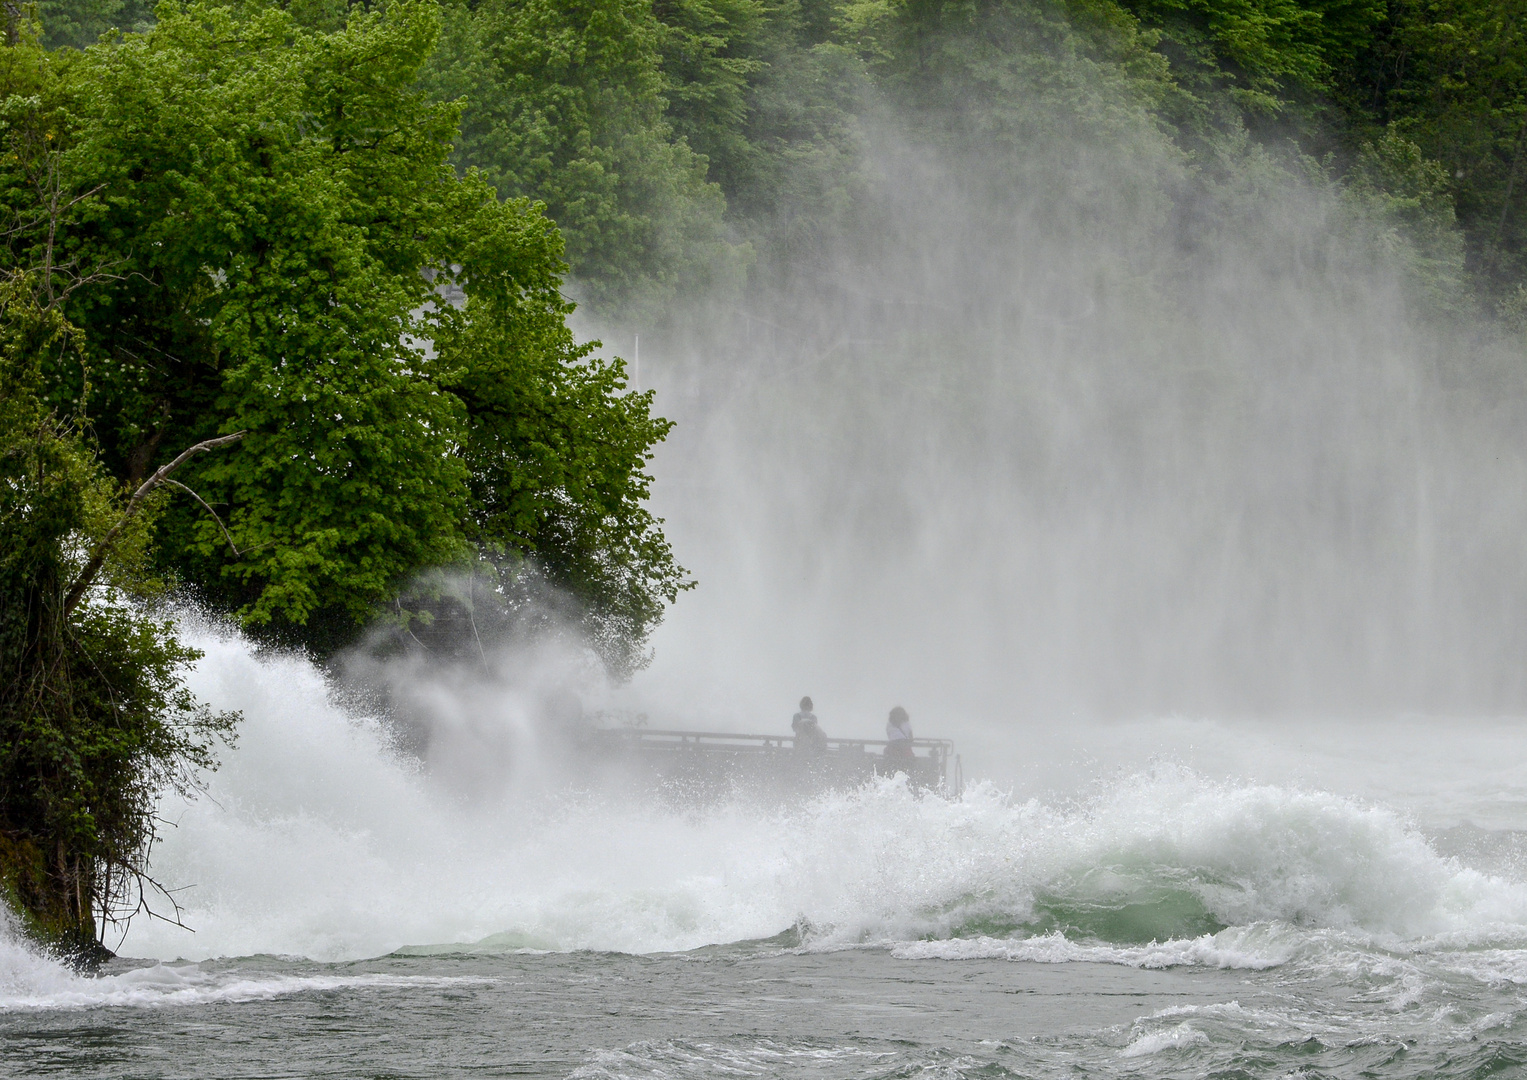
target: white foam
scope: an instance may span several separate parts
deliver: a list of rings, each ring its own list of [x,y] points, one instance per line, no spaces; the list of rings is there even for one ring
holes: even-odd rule
[[[895,1058],[895,1053],[851,1047],[824,1047],[795,1045],[769,1040],[740,1045],[726,1045],[700,1041],[663,1040],[639,1042],[620,1049],[594,1051],[590,1062],[570,1073],[570,1080],[623,1080],[639,1078],[667,1078],[727,1076],[773,1076],[785,1071],[802,1071],[813,1075],[825,1065],[840,1063],[871,1063]]]
[[[1046,963],[1093,962],[1151,969],[1192,966],[1248,970],[1266,970],[1286,963],[1292,950],[1292,942],[1248,942],[1246,930],[1237,928],[1189,939],[1173,939],[1141,946],[1123,946],[1071,941],[1058,932],[1024,938],[1004,939],[985,937],[920,941],[896,946],[892,951],[898,958],[955,960],[992,959]]]
[[[204,970],[196,965],[159,963],[114,974],[87,976],[78,973],[58,961],[43,955],[20,940],[9,924],[0,928],[0,1011],[9,1010],[179,1006],[261,1000],[309,991],[361,987],[381,988],[481,981],[459,978],[358,973],[351,975],[260,974],[247,976],[236,970]]]
[[[1120,1052],[1120,1056],[1128,1058],[1158,1054],[1163,1051],[1180,1049],[1209,1042],[1208,1036],[1192,1027],[1189,1022],[1185,1021],[1170,1029],[1139,1036]]]
[[[958,802],[916,792],[891,779],[770,812],[739,804],[685,812],[603,798],[465,801],[392,750],[383,727],[335,708],[320,673],[298,659],[257,659],[242,641],[198,632],[195,643],[206,651],[194,688],[215,706],[244,712],[240,742],[199,802],[164,806],[174,826],[155,851],[154,874],[176,888],[195,935],[162,923],[135,923],[121,951],[165,960],[274,953],[333,960],[379,955],[403,946],[478,943],[497,949],[664,951],[771,937],[796,924],[806,925],[811,948],[882,942],[909,956],[996,954],[1035,960],[1104,960],[1141,966],[1201,965],[1254,968],[1282,963],[1311,932],[1348,931],[1400,949],[1527,941],[1527,887],[1442,859],[1407,821],[1382,807],[1296,786],[1219,782],[1168,764],[1125,775],[1080,801],[1015,801],[991,784],[974,784]],[[1167,924],[1157,943],[1137,946],[986,929],[993,924],[1023,925],[1045,906],[1080,912],[1159,903],[1197,910],[1232,929],[1212,935]]]

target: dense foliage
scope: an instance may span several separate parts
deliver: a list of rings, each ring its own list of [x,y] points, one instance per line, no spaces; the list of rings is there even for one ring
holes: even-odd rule
[[[213,741],[229,732],[234,716],[211,714],[180,681],[183,669],[200,655],[177,641],[167,623],[145,614],[132,601],[152,588],[146,565],[147,517],[125,518],[119,488],[105,472],[80,428],[47,408],[40,399],[39,356],[72,354],[66,325],[34,296],[36,277],[12,274],[0,287],[0,644],[0,891],[35,931],[84,959],[94,954],[106,923],[147,907],[170,908],[168,895],[154,898],[146,872],[157,798],[164,787],[190,788],[196,769],[210,767]],[[101,551],[114,526],[118,529],[93,601],[70,609],[69,598],[91,552]]]
[[[478,172],[458,177],[446,160],[460,108],[428,101],[415,85],[440,27],[437,7],[415,2],[352,18],[338,31],[304,29],[289,13],[266,8],[162,7],[153,32],[54,58],[38,76],[43,86],[5,86],[15,109],[54,141],[63,196],[99,193],[67,208],[55,232],[56,260],[109,273],[65,304],[85,359],[46,370],[51,404],[61,409],[86,398],[106,466],[130,487],[183,447],[235,429],[250,433],[236,448],[190,463],[180,479],[200,497],[173,502],[158,519],[160,566],[248,625],[324,651],[346,643],[420,569],[487,558],[511,574],[519,557],[534,555],[547,573],[585,600],[592,623],[625,628],[611,663],[627,664],[683,578],[645,505],[645,455],[668,428],[649,414],[650,396],[625,394],[621,364],[598,360],[566,328],[558,231],[526,200],[500,201]],[[18,157],[0,181],[18,215],[33,197]],[[42,257],[37,241],[12,253],[27,266]]]
[[[1517,0],[1473,0],[1457,4],[1394,0],[1374,35],[1358,43],[1350,63],[1335,82],[1334,96],[1346,106],[1354,141],[1373,143],[1385,129],[1414,143],[1428,160],[1442,165],[1447,189],[1468,240],[1471,267],[1484,287],[1516,303],[1527,278],[1527,97],[1527,5]]]
[[[1421,184],[1434,210],[1422,231],[1457,222],[1467,242],[1468,288],[1489,307],[1518,293],[1527,241],[1527,191],[1521,159],[1527,146],[1527,10],[1516,0],[1021,0],[665,0],[578,4],[452,0],[450,18],[459,36],[432,61],[432,90],[466,100],[467,122],[456,160],[490,169],[502,193],[545,198],[570,239],[572,269],[607,306],[673,291],[673,283],[715,278],[722,238],[769,275],[853,218],[860,129],[875,120],[875,101],[892,103],[936,142],[995,150],[1068,112],[1096,132],[1118,131],[1122,113],[1144,109],[1210,177],[1243,151],[1245,134],[1371,194],[1378,154],[1399,199]],[[717,226],[720,203],[697,186],[696,161],[725,198],[727,233]],[[639,144],[649,157],[617,166],[614,147]],[[657,142],[665,139],[672,155],[657,169]],[[687,242],[672,223],[682,216],[690,223]],[[581,138],[605,156],[571,148]]]
[[[657,301],[735,272],[747,255],[726,241],[721,190],[706,180],[706,161],[675,135],[664,115],[662,60],[663,28],[643,0],[531,0],[489,0],[483,4],[446,3],[446,30],[425,82],[441,98],[467,102],[456,158],[461,165],[476,165],[503,196],[529,196],[544,202],[566,238],[569,258],[578,268],[593,299],[606,302],[644,293]]]
[[[1247,132],[1262,144],[1307,155],[1312,165],[1371,193],[1375,152],[1396,163],[1396,139],[1417,147],[1416,170],[1391,178],[1404,190],[1445,176],[1440,193],[1467,242],[1468,288],[1489,306],[1516,298],[1524,278],[1527,208],[1522,159],[1527,143],[1527,10],[1516,0],[750,0],[442,0],[444,31],[419,83],[439,101],[461,101],[465,113],[452,158],[459,168],[478,167],[501,196],[541,199],[563,234],[578,288],[604,311],[651,320],[675,297],[736,285],[745,272],[772,275],[853,218],[862,127],[875,121],[877,101],[927,117],[923,130],[941,141],[1022,135],[1024,124],[1069,111],[1087,120],[1143,108],[1210,174],[1240,152]],[[79,41],[89,28],[141,25],[144,13],[126,0],[51,0],[43,15],[53,42]],[[346,5],[313,1],[289,9],[311,25],[340,25]]]

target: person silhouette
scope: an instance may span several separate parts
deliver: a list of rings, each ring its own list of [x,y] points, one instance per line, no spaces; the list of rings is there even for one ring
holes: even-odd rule
[[[888,742],[884,752],[884,757],[887,762],[908,765],[914,760],[912,729],[908,713],[902,706],[896,706],[890,712],[886,728]]]
[[[827,747],[827,737],[821,728],[814,712],[812,699],[807,695],[800,700],[800,711],[794,714],[791,723],[792,729],[795,734],[795,748],[798,753],[817,754],[825,753]]]

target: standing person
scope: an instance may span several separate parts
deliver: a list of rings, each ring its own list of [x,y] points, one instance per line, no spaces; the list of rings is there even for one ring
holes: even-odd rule
[[[902,706],[896,706],[890,712],[886,728],[888,742],[884,754],[885,761],[900,764],[910,764],[914,759],[912,729],[907,711]]]
[[[827,737],[820,727],[814,712],[812,699],[807,695],[800,700],[800,711],[793,715],[791,724],[795,737],[795,749],[799,752],[811,754],[821,754],[827,750]]]

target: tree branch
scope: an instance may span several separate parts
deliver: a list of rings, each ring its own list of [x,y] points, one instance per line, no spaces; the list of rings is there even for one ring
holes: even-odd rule
[[[164,482],[189,494],[204,507],[217,523],[236,557],[241,555],[228,529],[219,516],[213,509],[197,492],[176,480],[166,478]]]
[[[240,431],[233,434],[203,441],[188,448],[172,461],[159,469],[136,490],[121,517],[96,546],[80,575],[66,595],[63,606],[63,617],[68,618],[97,575],[122,531],[136,514],[143,499],[191,457],[239,441],[248,431]]]

